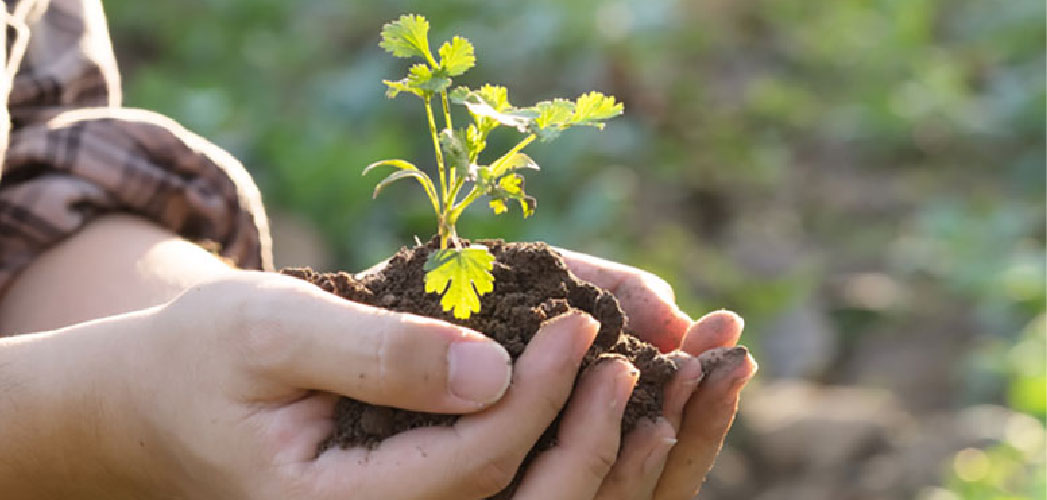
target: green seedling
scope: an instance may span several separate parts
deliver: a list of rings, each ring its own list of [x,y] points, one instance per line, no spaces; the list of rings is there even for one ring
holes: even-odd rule
[[[463,319],[480,310],[480,296],[493,290],[493,255],[482,245],[463,247],[456,232],[456,224],[464,209],[482,197],[489,197],[489,205],[496,214],[504,214],[512,203],[519,204],[525,219],[536,209],[536,200],[525,193],[522,170],[538,170],[538,165],[521,150],[535,140],[550,141],[572,126],[590,126],[602,129],[605,121],[622,113],[624,105],[599,92],[585,93],[575,100],[556,99],[521,108],[510,105],[507,88],[487,84],[476,90],[461,86],[451,89],[452,79],[471,69],[476,63],[474,48],[467,39],[457,36],[439,46],[436,59],[431,51],[428,37],[429,23],[423,16],[408,14],[383,26],[380,46],[397,57],[422,59],[410,67],[406,78],[385,82],[390,99],[401,93],[413,94],[423,101],[434,150],[439,184],[435,184],[430,176],[410,162],[398,159],[379,161],[366,167],[364,174],[381,167],[393,167],[394,171],[376,185],[374,197],[391,182],[411,177],[420,183],[437,216],[440,248],[430,255],[425,265],[425,292],[442,294],[441,304],[445,311],[452,311],[455,318]],[[481,163],[489,134],[499,127],[514,128],[525,136],[515,146],[488,164]],[[464,128],[454,128],[449,103],[465,106],[472,121]],[[433,100],[439,100],[445,126],[438,130],[434,112]]]

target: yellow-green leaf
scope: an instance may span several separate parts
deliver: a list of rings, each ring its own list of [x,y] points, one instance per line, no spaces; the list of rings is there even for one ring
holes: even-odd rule
[[[422,97],[422,91],[411,86],[406,78],[405,79],[393,81],[389,80],[383,80],[383,83],[388,86],[386,93],[387,98],[394,98],[401,92],[408,92]]]
[[[470,146],[469,146],[466,132],[460,129],[456,130],[446,129],[441,132],[439,139],[440,148],[444,156],[444,160],[448,170],[454,170],[460,177],[464,178],[469,175],[470,159]]]
[[[493,290],[494,276],[489,272],[493,269],[494,257],[484,246],[475,245],[467,248],[437,250],[430,255],[425,265],[425,292],[442,294],[441,305],[445,311],[453,311],[454,318],[467,319],[471,314],[480,311],[479,297]]]
[[[559,135],[561,131],[569,127],[575,110],[575,103],[564,99],[557,98],[552,101],[543,101],[536,104],[532,109],[537,115],[533,122],[533,127],[531,131],[537,135],[540,140],[547,141],[555,138]]]
[[[508,208],[504,200],[502,199],[494,198],[489,201],[489,205],[492,209],[495,214],[499,215],[506,212]]]
[[[514,127],[524,133],[537,114],[534,110],[522,110],[514,108],[508,103],[507,93],[503,87],[486,85],[479,91],[472,91],[464,87],[458,87],[449,94],[451,101],[466,106],[474,117],[483,132],[500,124]]]
[[[382,190],[391,183],[404,178],[413,177],[419,182],[433,206],[435,211],[439,214],[439,199],[437,195],[435,187],[431,179],[427,175],[412,164],[406,161],[398,159],[390,159],[373,163],[366,167],[363,172],[363,176],[378,167],[387,166],[395,167],[398,171],[394,172],[381,181],[376,187],[373,193],[373,197],[377,197]]]
[[[397,57],[407,57],[418,56],[428,60],[432,60],[428,39],[429,23],[423,16],[411,14],[402,15],[398,20],[384,25],[381,34],[382,41],[378,45]]]
[[[501,112],[512,109],[512,105],[508,101],[508,91],[506,87],[486,84],[477,91],[481,98],[485,102],[496,111]]]
[[[366,175],[371,171],[379,167],[386,166],[391,166],[401,170],[412,170],[416,171],[419,170],[416,166],[404,160],[398,159],[388,159],[372,163],[363,170],[362,175]]]
[[[398,180],[406,178],[414,178],[420,183],[428,195],[431,189],[432,183],[428,176],[423,172],[416,170],[400,170],[392,173],[377,184],[373,192],[373,198],[376,198],[385,187]]]
[[[489,172],[491,178],[500,178],[504,175],[511,172],[522,169],[527,169],[540,170],[539,166],[526,154],[517,152],[502,157],[491,164]]]
[[[425,64],[416,64],[410,67],[407,79],[408,86],[419,89],[423,93],[428,92],[433,93],[445,90],[450,86],[451,80],[443,69],[433,70]]]
[[[621,103],[616,103],[614,96],[606,96],[598,91],[593,91],[579,97],[575,106],[572,121],[580,124],[591,125],[601,128],[604,127],[602,121],[615,117],[623,113],[625,106]]]
[[[536,200],[524,192],[524,178],[520,175],[515,173],[506,175],[492,182],[481,173],[480,177],[484,192],[492,197],[489,204],[496,215],[507,211],[507,202],[514,199],[519,203],[525,219],[534,213],[536,206]]]
[[[563,126],[571,119],[574,113],[575,104],[567,100],[558,98],[551,101],[543,101],[536,104],[534,108],[538,113],[535,123],[538,127],[544,128],[554,126]]]
[[[459,36],[455,36],[450,42],[446,42],[439,48],[438,52],[440,56],[440,66],[451,76],[458,76],[470,69],[475,65],[475,59],[474,48],[468,40]]]

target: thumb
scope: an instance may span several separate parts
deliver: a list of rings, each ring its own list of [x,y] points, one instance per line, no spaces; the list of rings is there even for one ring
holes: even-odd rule
[[[244,316],[246,360],[253,371],[284,388],[328,391],[370,403],[412,410],[442,413],[467,413],[481,409],[499,400],[509,386],[511,371],[510,357],[502,346],[475,331],[430,318],[384,310],[344,300],[291,277],[278,284],[270,283],[255,290],[266,296],[260,300],[245,300],[239,309]]]

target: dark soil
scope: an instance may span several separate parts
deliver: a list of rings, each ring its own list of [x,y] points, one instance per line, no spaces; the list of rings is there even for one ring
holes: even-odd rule
[[[286,269],[281,272],[310,282],[327,291],[349,300],[397,311],[419,314],[448,321],[481,332],[502,344],[514,360],[520,356],[543,322],[574,308],[588,313],[602,324],[597,337],[582,362],[582,370],[603,356],[618,355],[626,357],[640,370],[640,378],[626,407],[622,425],[623,435],[633,429],[640,419],[658,417],[661,413],[664,386],[677,370],[671,359],[657,352],[657,348],[631,335],[617,300],[611,293],[580,280],[568,271],[561,257],[544,243],[507,243],[499,241],[482,241],[496,258],[492,273],[495,278],[494,291],[481,297],[481,311],[462,321],[442,310],[439,295],[426,293],[423,288],[424,264],[434,245],[403,248],[379,271],[358,277],[345,273],[317,273],[308,269]],[[335,431],[321,446],[321,450],[333,447],[373,446],[390,436],[416,427],[452,425],[459,416],[416,412],[377,406],[343,397],[335,407]],[[531,451],[521,471],[537,452],[554,446],[559,415]]]

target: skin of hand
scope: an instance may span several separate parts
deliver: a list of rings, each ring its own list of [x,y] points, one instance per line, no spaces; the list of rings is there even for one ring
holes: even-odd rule
[[[0,443],[0,490],[17,498],[345,498],[482,498],[502,489],[514,476],[521,460],[568,398],[580,358],[599,328],[587,315],[567,315],[545,325],[514,368],[511,386],[505,352],[477,334],[439,321],[382,311],[343,301],[289,277],[231,270],[200,249],[138,219],[116,216],[91,225],[81,235],[51,251],[25,272],[0,303],[3,332],[18,333],[75,323],[59,330],[0,339]],[[542,454],[521,480],[518,498],[592,498],[615,465],[621,413],[638,373],[625,361],[597,364],[585,374],[565,414],[558,446]],[[316,457],[317,444],[330,432],[335,393],[377,403],[426,410],[468,413],[498,400],[483,411],[462,418],[454,428],[419,429],[393,437],[374,449],[328,450]],[[82,319],[161,302],[188,286],[175,300],[134,312],[81,323]],[[463,363],[454,363],[454,345],[466,345]],[[627,488],[648,475],[618,481]],[[102,301],[96,296],[118,292],[123,295]],[[653,458],[642,470],[660,464]],[[56,278],[67,286],[55,289]]]
[[[296,279],[270,274],[244,272],[193,288],[167,305],[81,324],[57,331],[2,339],[0,349],[5,404],[0,411],[0,435],[7,451],[0,465],[0,487],[17,498],[295,498],[485,498],[506,486],[530,448],[567,400],[582,357],[600,326],[585,314],[566,315],[545,324],[515,366],[510,387],[508,357],[500,347],[470,331],[434,320],[382,311],[339,299]],[[522,484],[529,489],[567,488],[593,492],[599,483],[585,474],[573,483],[551,485],[549,476],[564,469],[598,472],[592,465],[613,461],[618,422],[638,374],[625,362],[610,362],[586,376],[594,390],[571,404],[564,444],[542,457],[555,468],[530,472]],[[389,438],[374,449],[330,449],[317,456],[318,443],[331,432],[335,393],[375,403],[433,411],[465,412],[496,401],[488,410],[464,417],[452,428],[417,429]],[[467,391],[486,393],[484,402],[463,399],[456,389],[456,370],[464,370]],[[464,345],[465,365],[456,367],[455,348]],[[482,353],[494,353],[493,363],[484,363]],[[478,387],[475,375],[489,375]],[[586,429],[592,417],[600,423]],[[478,367],[491,373],[470,373]]]
[[[557,249],[563,256],[568,267],[575,275],[615,294],[628,318],[629,325],[641,337],[674,356],[681,369],[666,389],[664,418],[639,427],[627,437],[620,456],[600,488],[598,498],[675,500],[690,499],[696,496],[719,451],[736,414],[741,391],[756,372],[757,365],[750,355],[722,365],[702,379],[701,368],[696,356],[709,349],[736,345],[745,322],[732,311],[715,311],[694,322],[676,306],[672,288],[661,278],[638,269],[569,250]]]

